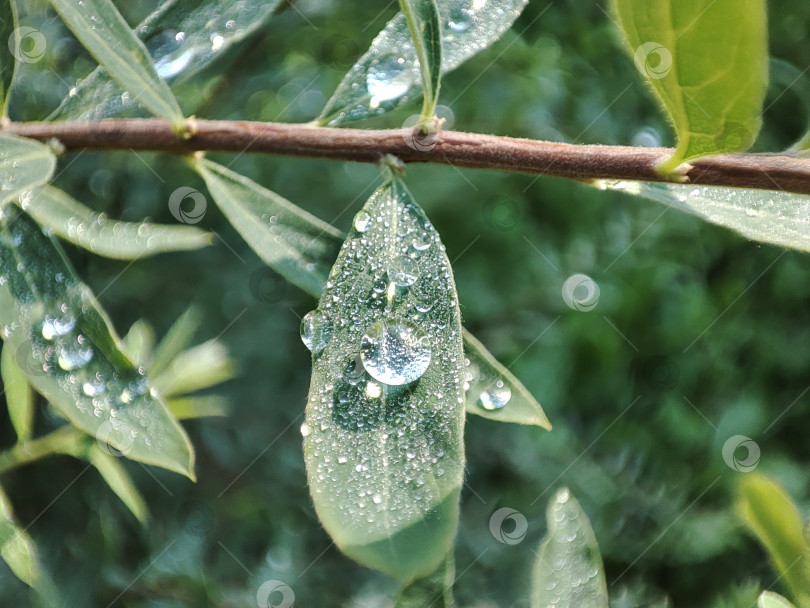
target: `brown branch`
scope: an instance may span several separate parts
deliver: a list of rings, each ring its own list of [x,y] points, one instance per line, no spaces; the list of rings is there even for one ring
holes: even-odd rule
[[[45,141],[56,137],[68,150],[85,149],[126,149],[159,151],[184,154],[196,151],[253,152],[377,163],[383,154],[390,153],[409,163],[424,162],[448,164],[460,167],[495,169],[514,172],[555,176],[579,180],[612,179],[665,181],[655,170],[655,164],[672,152],[668,149],[593,145],[577,145],[449,131],[441,133],[435,142],[415,140],[411,130],[369,130],[326,128],[295,124],[195,120],[193,137],[183,140],[173,131],[169,122],[158,119],[129,119],[92,122],[11,123],[3,127],[1,131]],[[694,162],[686,174],[689,183],[753,188],[810,194],[810,159],[777,154],[731,154],[704,158]]]

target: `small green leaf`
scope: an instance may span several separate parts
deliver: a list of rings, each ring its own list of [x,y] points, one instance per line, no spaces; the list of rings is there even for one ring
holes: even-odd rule
[[[174,323],[155,349],[153,360],[149,371],[156,375],[164,371],[175,357],[190,344],[194,334],[202,323],[202,314],[196,307],[192,306],[187,309]]]
[[[455,567],[453,551],[451,551],[437,570],[430,575],[406,584],[399,590],[395,603],[394,608],[453,608],[454,604],[453,597],[453,588],[455,580]]]
[[[277,0],[259,0],[247,2],[243,0],[196,0],[192,8],[188,3],[175,0],[165,0],[143,21],[132,32],[145,43],[159,76],[174,85],[189,81],[216,60],[264,27],[281,2]],[[135,105],[136,100],[122,95],[122,89],[103,67],[99,66],[75,86],[48,120],[95,120],[114,116]]]
[[[711,186],[702,186],[624,181],[600,180],[595,184],[600,188],[618,191],[653,200],[697,216],[711,223],[729,228],[750,239],[803,251],[810,251],[810,196],[785,192]]]
[[[15,519],[10,501],[2,489],[0,487],[0,555],[15,575],[21,580],[30,586],[34,586],[39,576],[39,566],[34,542],[24,529],[22,529]]]
[[[93,465],[113,492],[119,497],[124,504],[140,522],[145,524],[149,518],[149,512],[144,499],[135,486],[134,483],[119,459],[101,448],[98,443],[92,441],[83,457]]]
[[[160,78],[143,43],[133,32],[110,0],[49,0],[53,6],[81,43],[90,53],[127,92],[155,115],[170,120],[176,125],[182,125],[183,114],[169,86]]]
[[[20,368],[15,357],[15,350],[9,345],[4,347],[0,353],[0,376],[2,376],[3,390],[7,404],[10,418],[18,438],[18,442],[23,442],[31,437],[33,427],[34,411],[34,392]]]
[[[86,207],[59,189],[47,185],[32,190],[21,197],[22,206],[36,221],[60,237],[98,255],[116,259],[136,259],[165,252],[194,250],[211,244],[211,234],[193,226],[179,225],[175,226],[154,224],[149,222],[127,222],[108,219],[105,215]]]
[[[244,177],[208,160],[196,160],[195,167],[203,178],[217,205],[236,229],[261,259],[289,281],[310,293],[318,293],[323,284],[321,277],[325,276],[337,252],[341,233],[331,226],[299,208],[273,192]]]
[[[23,193],[51,179],[56,164],[56,158],[49,147],[36,141],[0,134],[0,205],[17,198]]]
[[[164,397],[171,397],[188,393],[213,386],[233,378],[236,372],[233,362],[229,358],[227,349],[223,343],[216,339],[212,339],[180,353],[173,359],[167,369],[154,378],[154,385]]]
[[[107,317],[89,288],[78,280],[58,244],[46,235],[32,219],[14,205],[6,205],[0,218],[0,274],[4,279],[0,285],[0,325],[5,326],[5,347],[14,349],[20,367],[34,388],[53,404],[74,426],[110,444],[130,458],[176,471],[193,478],[193,449],[184,431],[169,414],[164,404],[152,394],[149,378],[141,373],[124,353]]]
[[[361,57],[344,78],[317,120],[318,124],[334,126],[351,121],[382,114],[403,105],[421,93],[420,65],[405,15],[398,13],[373,41],[369,50]],[[441,22],[441,73],[449,72],[480,51],[488,47],[507,31],[529,0],[489,0],[483,3],[472,0],[439,0],[437,4]]]
[[[129,330],[122,340],[122,346],[125,353],[138,365],[148,368],[152,351],[154,347],[155,336],[152,327],[145,321],[141,319],[132,324]]]
[[[758,597],[757,604],[757,608],[795,608],[793,604],[783,597],[775,593],[767,591],[765,591]]]
[[[10,90],[16,70],[17,62],[15,55],[21,48],[22,41],[16,13],[15,0],[1,0],[0,5],[0,42],[7,43],[13,53],[6,53],[4,48],[0,60],[0,104],[2,117],[6,119]]]
[[[440,85],[442,57],[441,21],[436,0],[400,0],[400,7],[409,29],[418,61],[423,93],[423,101],[422,120],[427,121],[434,117]]]
[[[531,608],[546,608],[551,605],[557,608],[608,608],[608,598],[603,566],[599,548],[588,518],[568,489],[564,488],[557,492],[549,503],[547,510],[548,533],[541,544],[533,567],[531,591]]]
[[[771,479],[756,473],[749,473],[744,476],[740,484],[737,508],[740,515],[767,550],[781,578],[791,590],[795,601],[800,608],[810,608],[810,550],[803,537],[802,521],[798,510],[787,495],[784,489]]]
[[[613,0],[629,52],[673,122],[678,140],[676,152],[658,168],[664,173],[671,173],[682,163],[702,156],[720,153],[745,151],[752,145],[760,129],[762,109],[768,81],[767,23],[765,0]]]
[[[223,397],[215,395],[205,395],[207,396],[184,397],[174,398],[167,400],[167,406],[174,417],[178,420],[194,419],[205,417],[214,417],[227,416],[229,413],[229,401]]]
[[[377,190],[354,219],[354,227],[340,251],[316,310],[307,315],[302,324],[302,338],[312,351],[313,373],[302,433],[309,486],[320,521],[344,553],[366,566],[385,572],[405,583],[430,574],[443,562],[453,541],[458,521],[458,500],[464,472],[464,404],[462,383],[463,349],[458,302],[450,265],[436,231],[396,177]]]

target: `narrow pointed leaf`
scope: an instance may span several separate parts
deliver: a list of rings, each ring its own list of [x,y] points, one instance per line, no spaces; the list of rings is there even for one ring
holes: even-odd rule
[[[762,109],[768,81],[767,19],[765,0],[631,0],[613,0],[628,49],[636,65],[665,109],[674,126],[678,141],[676,152],[659,169],[668,174],[682,163],[702,156],[719,153],[744,151],[752,145],[760,129]]]
[[[799,608],[810,608],[810,549],[804,540],[801,517],[797,508],[788,497],[784,489],[774,481],[758,473],[748,473],[741,481],[737,506],[740,515],[767,550],[780,577],[792,592],[792,596]]]
[[[155,115],[172,121],[177,125],[183,121],[182,112],[168,85],[159,76],[142,41],[135,35],[116,8],[111,0],[49,0],[57,12],[85,48],[129,94]]]
[[[557,608],[608,608],[608,598],[604,570],[598,545],[589,521],[579,504],[566,487],[557,492],[549,503],[547,510],[548,533],[540,546],[533,568],[531,590],[531,608],[546,608],[551,605]]]
[[[405,16],[399,12],[374,39],[370,48],[347,73],[318,119],[318,123],[334,126],[347,122],[385,113],[417,97],[421,92],[420,66]],[[441,22],[442,74],[450,71],[500,38],[520,14],[528,0],[437,0]]]
[[[7,43],[18,53],[22,43],[21,32],[17,26],[16,8],[14,4],[15,0],[1,0],[0,5],[0,42]],[[0,105],[2,117],[7,117],[7,110],[10,90],[16,70],[17,62],[14,55],[6,52],[4,47],[0,60]]]
[[[133,481],[119,459],[101,448],[96,442],[89,445],[84,457],[94,466],[111,490],[116,494],[135,517],[142,523],[146,523],[149,518],[149,512],[144,499],[135,486]]]
[[[23,193],[51,179],[56,164],[56,158],[51,149],[47,146],[36,141],[0,134],[0,204],[16,199]]]
[[[442,56],[441,21],[436,0],[400,0],[400,7],[405,18],[410,32],[418,62],[424,101],[422,116],[424,120],[431,119],[435,111],[440,84]]]
[[[394,608],[453,608],[453,587],[455,580],[455,565],[452,549],[449,555],[436,571],[426,577],[418,579],[403,586],[398,593]]]
[[[462,381],[463,350],[458,303],[451,268],[437,233],[401,183],[395,178],[376,191],[358,214],[333,268],[317,308],[302,323],[302,339],[312,347],[313,369],[305,422],[302,428],[309,486],[320,521],[342,551],[362,564],[391,575],[403,582],[431,574],[444,560],[453,541],[458,521],[458,500],[464,472],[463,430],[464,408]]]
[[[21,197],[22,206],[37,222],[62,238],[101,256],[117,259],[135,259],[166,252],[194,250],[211,244],[211,235],[197,227],[182,225],[161,225],[148,222],[128,222],[113,220],[83,205],[59,189],[47,185],[34,189]]]
[[[160,77],[173,84],[188,81],[233,47],[264,27],[280,3],[280,0],[251,1],[237,0],[195,0],[180,2],[176,0],[165,0],[143,21],[132,32],[143,41]],[[77,84],[48,119],[53,120],[96,120],[117,115],[123,111],[136,105],[137,100],[123,96],[121,87],[100,65],[87,77]]]
[[[244,177],[210,161],[202,159],[196,162],[195,167],[203,178],[215,202],[231,223],[262,260],[291,282],[311,293],[318,293],[323,283],[320,277],[326,275],[339,247],[340,233],[336,229],[294,205],[285,199]]]
[[[640,182],[599,180],[597,187],[623,192],[656,201],[697,216],[711,223],[729,228],[750,239],[803,251],[810,251],[810,196],[785,192],[723,187]]]
[[[0,487],[0,556],[18,578],[30,586],[34,586],[38,578],[39,569],[35,545],[32,539],[27,533],[17,522],[14,516],[11,504],[4,491]]]
[[[151,390],[150,379],[141,373],[124,353],[106,315],[88,287],[79,281],[57,243],[45,235],[36,223],[14,205],[6,205],[0,220],[0,323],[4,330],[5,348],[12,348],[23,372],[32,386],[75,426],[116,448],[130,458],[176,471],[193,477],[193,450],[186,434]]]
[[[286,279],[314,297],[320,297],[330,268],[345,237],[341,232],[274,193],[245,178],[209,161],[198,161],[196,166],[206,180],[214,198],[257,255]],[[507,370],[467,331],[463,331],[467,356],[477,370],[468,369],[472,378],[465,402],[467,412],[500,421],[551,427],[540,405],[523,385]],[[478,403],[483,390],[494,386],[501,395],[511,394],[507,407],[485,409]],[[506,390],[497,383],[502,381]]]
[[[179,420],[193,419],[205,417],[220,417],[229,415],[229,401],[223,397],[216,395],[205,395],[207,396],[184,397],[172,398],[167,401],[167,405],[173,416]]]
[[[129,330],[122,340],[122,346],[124,351],[137,365],[149,368],[150,358],[154,345],[154,332],[151,326],[145,321],[141,319],[132,324]]]
[[[765,591],[758,597],[757,604],[757,608],[795,608],[794,605],[785,598],[775,593],[767,591]]]
[[[153,374],[158,374],[165,370],[172,360],[190,344],[194,334],[203,322],[201,312],[197,308],[192,306],[187,309],[174,323],[155,349],[154,356],[150,369]]]
[[[0,373],[2,377],[3,391],[8,408],[9,416],[18,438],[18,442],[22,442],[31,437],[34,417],[34,392],[20,368],[15,357],[15,350],[10,346],[4,346],[0,355]]]
[[[233,362],[229,359],[227,349],[223,343],[216,339],[213,339],[182,352],[175,357],[165,371],[154,378],[154,385],[164,397],[171,397],[210,387],[233,378],[236,372]]]

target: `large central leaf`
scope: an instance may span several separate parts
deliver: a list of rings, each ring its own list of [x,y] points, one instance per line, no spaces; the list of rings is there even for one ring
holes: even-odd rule
[[[455,534],[464,464],[463,442],[464,398],[462,383],[463,351],[459,309],[451,268],[436,231],[397,178],[379,188],[355,218],[354,227],[343,246],[316,309],[302,323],[302,337],[313,353],[313,372],[305,423],[302,429],[309,484],[318,516],[339,547],[355,560],[405,581],[433,572],[445,557]]]

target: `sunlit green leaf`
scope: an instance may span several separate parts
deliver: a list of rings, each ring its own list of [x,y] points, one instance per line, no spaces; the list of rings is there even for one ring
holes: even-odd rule
[[[62,238],[98,255],[118,259],[135,259],[165,252],[192,250],[211,245],[211,235],[197,227],[184,225],[161,225],[148,222],[127,222],[109,219],[104,215],[86,207],[59,189],[45,185],[24,194],[21,198],[22,206],[36,221]]]
[[[15,54],[20,52],[23,32],[17,28],[16,8],[13,0],[1,0],[0,5],[0,42],[7,43],[12,53],[6,53],[4,48],[0,58],[0,105],[2,117],[6,118],[10,90],[16,69],[17,61]]]
[[[34,187],[47,182],[52,176],[56,163],[56,159],[51,149],[47,146],[36,141],[0,134],[0,204],[16,199],[21,194]]]
[[[532,575],[531,594],[531,608],[546,608],[551,605],[557,608],[608,608],[608,598],[603,565],[598,545],[589,521],[579,504],[566,487],[556,493],[549,503],[547,510],[548,532],[537,553]]]
[[[97,470],[109,487],[140,522],[145,523],[149,520],[149,512],[144,499],[135,486],[134,483],[121,462],[117,457],[106,451],[95,442],[89,445],[84,456]]]
[[[697,216],[709,222],[732,229],[749,239],[810,252],[810,196],[785,192],[723,187],[640,182],[600,180],[596,185],[603,188],[619,191],[653,200]]]
[[[422,119],[430,119],[434,114],[439,93],[442,62],[442,36],[441,19],[437,5],[435,0],[400,0],[400,7],[407,23],[411,36],[420,71],[420,82],[422,87],[424,102],[422,114]]]
[[[206,417],[214,417],[227,416],[229,413],[229,401],[223,397],[215,395],[207,395],[205,396],[183,397],[172,398],[167,400],[167,405],[172,414],[176,419],[181,420],[192,419]]]
[[[202,323],[202,315],[199,309],[192,306],[187,309],[175,322],[156,347],[150,369],[153,374],[159,374],[164,371],[173,359],[190,344],[194,334]]]
[[[3,391],[7,404],[10,419],[20,442],[24,441],[30,437],[33,429],[34,407],[34,392],[20,368],[16,358],[16,353],[10,344],[0,351],[0,376],[2,377]]]
[[[111,445],[130,458],[170,469],[193,477],[193,449],[184,431],[169,414],[165,406],[152,392],[149,378],[142,374],[124,353],[109,321],[89,288],[78,280],[58,244],[46,235],[34,221],[14,205],[6,205],[0,220],[0,274],[4,279],[0,284],[0,326],[5,327],[4,344],[15,351],[21,369],[35,389],[48,399],[73,425]]]
[[[125,353],[139,366],[149,367],[149,358],[154,347],[154,331],[150,325],[144,320],[139,320],[132,324],[127,334],[122,339],[122,346]]]
[[[39,573],[39,567],[34,542],[24,529],[18,524],[14,516],[11,504],[4,491],[0,488],[0,555],[15,575],[21,580],[31,586],[35,586]]]
[[[178,126],[183,120],[182,112],[168,85],[159,76],[142,41],[134,34],[111,0],[49,0],[53,6],[81,43],[90,53],[125,90],[151,112],[157,116],[171,120]]]
[[[164,397],[170,397],[181,395],[212,386],[233,378],[236,372],[233,362],[229,358],[227,349],[223,343],[216,339],[212,339],[180,353],[173,359],[167,368],[154,378],[154,385]]]
[[[143,41],[160,77],[174,85],[188,80],[264,26],[279,5],[281,0],[246,1],[242,0],[164,0],[145,20],[133,29],[134,34]],[[51,116],[49,120],[96,120],[117,115],[123,111],[136,105],[137,100],[123,95],[120,86],[101,65],[74,87]]]
[[[775,593],[767,591],[765,591],[758,597],[757,604],[757,608],[795,608],[793,604],[783,597]]]
[[[302,339],[311,348],[313,369],[305,422],[302,428],[309,486],[320,521],[343,552],[365,565],[387,573],[404,582],[432,573],[446,556],[455,535],[458,518],[458,500],[464,472],[463,424],[464,408],[462,381],[463,353],[459,309],[451,268],[438,234],[396,177],[377,190],[354,219],[354,227],[340,251],[316,310],[308,314],[302,323]]]
[[[455,565],[452,549],[448,556],[436,571],[429,575],[406,584],[400,589],[396,599],[394,608],[453,608],[453,587],[455,580]]]
[[[421,92],[421,83],[419,62],[404,14],[398,13],[374,39],[370,48],[349,71],[327,104],[317,122],[334,126],[347,122],[385,113],[417,97]],[[520,14],[528,0],[437,0],[441,20],[442,58],[441,73],[447,73],[500,38]]]
[[[750,528],[767,550],[781,578],[792,591],[792,596],[799,608],[810,608],[810,550],[803,537],[802,521],[798,510],[781,486],[771,479],[756,473],[748,473],[741,479],[737,507],[743,520]]]
[[[629,51],[638,69],[649,83],[674,125],[678,141],[676,152],[660,168],[663,173],[670,173],[683,162],[710,154],[744,151],[752,145],[760,129],[762,108],[768,81],[767,21],[765,0],[613,0]]]

